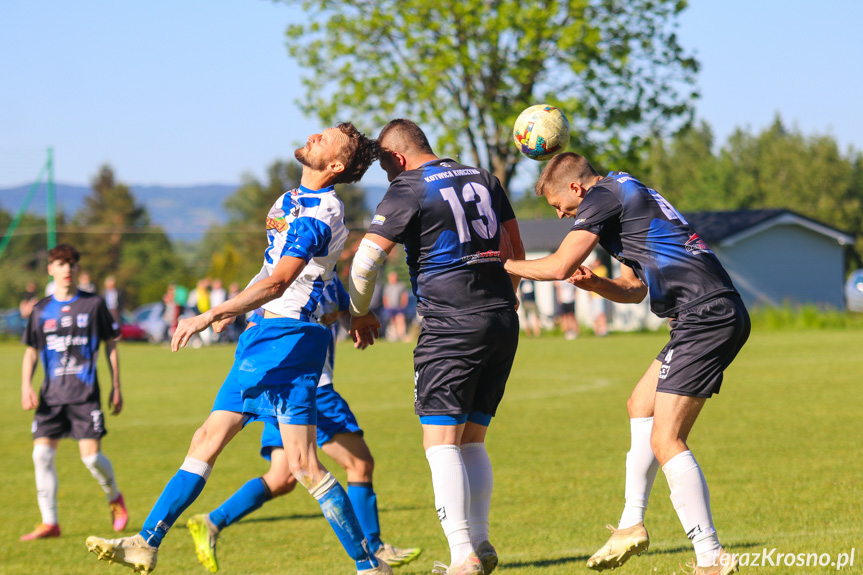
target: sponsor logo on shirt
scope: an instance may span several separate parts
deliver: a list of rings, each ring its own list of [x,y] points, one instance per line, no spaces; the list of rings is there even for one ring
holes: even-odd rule
[[[495,262],[500,262],[500,251],[496,251],[488,250],[490,251],[479,252],[462,257],[461,260],[464,264],[471,265],[480,263]]]
[[[60,325],[64,328],[69,327],[72,325],[72,317],[70,316],[62,316],[61,319]]]
[[[86,328],[89,322],[89,313],[84,313],[82,314],[77,314],[76,321],[78,328]]]
[[[71,306],[70,306],[66,305],[68,306],[64,306],[61,308],[61,312],[63,313],[71,311]]]
[[[282,217],[281,218],[267,217],[266,220],[266,230],[275,230],[278,232],[284,232],[288,227],[286,219]]]
[[[692,233],[684,246],[687,252],[694,255],[704,253],[712,253],[706,243],[699,237],[697,233]]]
[[[381,225],[385,223],[386,219],[386,217],[382,215],[375,215],[371,223],[371,225]]]
[[[43,331],[47,333],[48,332],[56,332],[57,328],[57,320],[52,318],[45,321],[43,325]]]

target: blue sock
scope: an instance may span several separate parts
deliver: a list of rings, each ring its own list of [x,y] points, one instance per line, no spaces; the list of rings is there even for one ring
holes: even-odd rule
[[[255,478],[247,482],[228,499],[216,509],[209,514],[209,518],[215,525],[220,530],[239,520],[251,512],[256,510],[272,497],[270,490],[262,478]]]
[[[197,497],[201,492],[212,468],[204,462],[187,458],[179,470],[166,486],[144,522],[141,534],[148,544],[158,548],[168,531],[180,515]]]
[[[349,556],[354,559],[358,570],[370,569],[378,566],[377,560],[369,550],[368,545],[347,494],[343,488],[330,473],[320,484],[311,490],[312,495],[318,500],[322,511]]]
[[[373,488],[372,483],[348,482],[347,494],[353,507],[360,525],[368,541],[370,549],[374,552],[378,550],[383,544],[380,538],[380,529],[376,496]]]

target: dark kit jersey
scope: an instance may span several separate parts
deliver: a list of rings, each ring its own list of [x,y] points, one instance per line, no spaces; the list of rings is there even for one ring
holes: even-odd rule
[[[652,310],[658,317],[669,317],[698,303],[725,293],[737,293],[730,278],[713,253],[677,210],[658,193],[624,172],[612,172],[589,189],[578,209],[572,230],[585,230],[598,235],[600,245],[615,258],[632,269],[648,287]]]
[[[46,405],[62,405],[82,403],[90,401],[100,401],[97,373],[98,350],[100,341],[118,337],[120,332],[104,302],[98,295],[80,291],[69,301],[59,302],[52,296],[43,299],[35,306],[29,319],[22,341],[39,352],[45,372],[45,378],[41,386],[40,401]]]
[[[516,302],[511,282],[500,261],[501,224],[515,217],[508,199],[499,181],[487,171],[463,165],[449,159],[439,159],[402,173],[394,179],[377,209],[368,231],[404,245],[413,290],[418,299],[417,311],[421,316],[441,317],[514,306]]]

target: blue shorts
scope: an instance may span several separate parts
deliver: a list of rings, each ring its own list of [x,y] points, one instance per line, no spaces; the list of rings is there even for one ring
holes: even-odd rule
[[[234,363],[214,402],[213,410],[222,410],[246,413],[253,418],[274,418],[278,423],[300,425],[316,425],[315,397],[317,386],[325,359],[330,336],[328,330],[320,325],[288,318],[267,318],[242,334],[237,346]]]
[[[362,436],[363,432],[359,426],[355,417],[348,404],[338,393],[332,385],[326,385],[317,388],[316,398],[317,406],[317,445],[321,447],[333,439],[335,435],[343,433],[356,433]],[[275,421],[267,418],[264,423],[261,439],[261,456],[269,461],[272,448],[282,448],[283,444],[278,426]]]

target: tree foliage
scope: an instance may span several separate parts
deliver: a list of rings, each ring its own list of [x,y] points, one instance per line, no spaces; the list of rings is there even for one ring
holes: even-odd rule
[[[303,80],[307,94],[299,103],[305,112],[316,114],[326,123],[347,119],[380,125],[395,117],[410,117],[437,136],[437,152],[457,157],[464,146],[474,164],[490,170],[507,186],[521,157],[512,142],[511,125],[520,111],[533,103],[550,103],[565,110],[573,126],[573,147],[592,157],[638,159],[646,134],[662,131],[689,115],[698,63],[681,48],[676,36],[677,17],[687,4],[681,0],[438,0],[351,0],[335,3],[324,0],[282,0],[305,9],[308,21],[288,28],[288,52],[311,72]]]
[[[849,253],[849,266],[859,267],[863,260],[863,153],[850,148],[844,155],[833,137],[820,135],[806,136],[796,129],[789,129],[778,116],[772,125],[757,135],[738,128],[715,154],[711,129],[705,124],[683,131],[670,140],[656,139],[652,142],[641,175],[645,182],[658,190],[682,211],[786,208],[857,236],[857,244]]]

